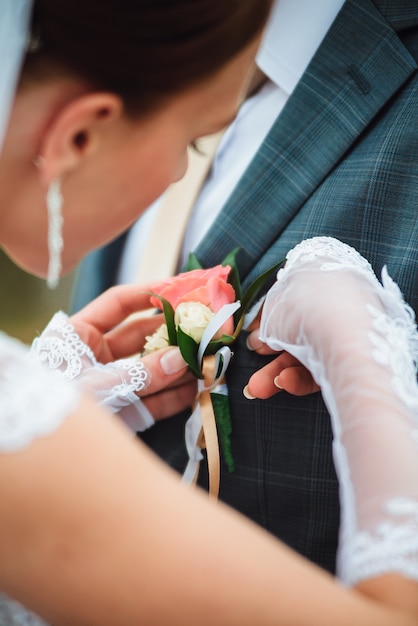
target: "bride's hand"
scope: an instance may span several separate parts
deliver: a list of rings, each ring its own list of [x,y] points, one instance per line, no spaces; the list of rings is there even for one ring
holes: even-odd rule
[[[73,324],[83,341],[88,344],[99,361],[105,363],[111,360],[120,359],[142,352],[146,337],[154,332],[164,321],[163,315],[151,309],[149,292],[153,291],[152,286],[125,285],[113,287],[105,292],[68,320]],[[152,374],[148,387],[138,393],[146,407],[156,421],[169,417],[191,406],[197,391],[195,377],[187,370],[187,366],[179,353],[178,348],[170,348],[155,352],[140,359]]]
[[[73,325],[82,340],[90,347],[98,361],[105,363],[130,356],[142,352],[146,336],[152,334],[164,321],[162,313],[155,315],[150,303],[150,296],[148,292],[152,291],[152,286],[120,285],[109,289],[78,312],[69,318],[69,322]]]
[[[195,393],[195,379],[187,371],[187,365],[176,347],[164,349],[143,357],[135,356],[142,348],[146,335],[154,330],[161,321],[160,316],[151,316],[140,320],[128,318],[132,313],[149,307],[149,295],[140,292],[137,286],[122,286],[112,288],[75,315],[69,318],[62,313],[56,314],[41,336],[35,340],[32,349],[49,368],[57,370],[68,380],[74,380],[95,395],[96,399],[114,413],[118,413],[133,430],[143,430],[153,424],[155,419],[162,419],[188,407],[192,404]]]

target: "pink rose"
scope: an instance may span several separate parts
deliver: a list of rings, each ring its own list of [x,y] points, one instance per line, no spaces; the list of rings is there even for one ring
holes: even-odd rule
[[[175,311],[179,303],[188,302],[198,302],[205,305],[214,313],[220,310],[224,305],[234,302],[236,298],[234,288],[226,281],[232,267],[219,265],[209,269],[198,269],[183,273],[166,280],[151,289],[152,291],[164,298],[172,305]],[[222,327],[222,333],[232,335],[234,328],[232,316]],[[161,309],[161,303],[159,299],[155,297],[151,299],[151,304],[157,308]]]

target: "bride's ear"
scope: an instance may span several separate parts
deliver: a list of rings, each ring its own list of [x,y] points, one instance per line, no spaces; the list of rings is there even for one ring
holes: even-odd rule
[[[64,176],[73,169],[80,165],[81,161],[95,152],[99,149],[110,126],[121,118],[123,111],[123,105],[121,99],[114,94],[102,93],[91,93],[76,98],[58,110],[51,123],[45,130],[39,148],[39,155],[42,166],[40,170],[41,182],[46,188],[55,178]]]

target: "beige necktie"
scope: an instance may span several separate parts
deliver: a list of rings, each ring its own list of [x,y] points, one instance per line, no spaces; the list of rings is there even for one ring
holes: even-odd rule
[[[188,166],[185,176],[179,181],[171,185],[165,193],[158,208],[151,228],[151,232],[144,249],[136,277],[136,283],[141,284],[161,280],[171,276],[176,272],[181,247],[188,219],[194,204],[208,174],[223,132],[199,140],[199,152],[189,147],[188,154]],[[220,466],[219,447],[215,420],[209,394],[206,393],[205,410],[201,409],[204,419],[199,439],[201,447],[205,447],[207,451],[210,482],[210,495],[216,499],[218,495],[220,475]],[[146,316],[148,312],[144,311],[134,315],[136,317]],[[197,480],[200,462],[196,470],[194,480]],[[211,408],[206,408],[207,403]]]
[[[150,234],[142,254],[135,281],[140,284],[163,279],[173,275],[176,271],[182,243],[188,219],[192,209],[210,168],[223,132],[199,139],[199,152],[191,148],[188,149],[188,166],[185,176],[180,180],[169,187],[162,198],[152,225]]]

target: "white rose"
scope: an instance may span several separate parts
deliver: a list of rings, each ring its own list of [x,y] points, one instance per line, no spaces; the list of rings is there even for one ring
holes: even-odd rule
[[[144,346],[143,354],[148,354],[152,352],[166,347],[169,345],[168,340],[168,333],[166,324],[162,324],[151,336],[146,336],[146,342]]]
[[[214,315],[214,313],[205,305],[199,302],[184,302],[179,304],[175,312],[175,320],[176,329],[179,325],[183,332],[190,336],[198,343],[200,343],[204,332]]]

